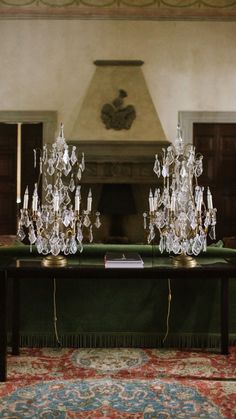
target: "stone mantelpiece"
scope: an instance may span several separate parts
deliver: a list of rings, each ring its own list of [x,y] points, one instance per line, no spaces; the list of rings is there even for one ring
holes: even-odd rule
[[[72,145],[76,145],[80,151],[85,153],[85,157],[86,169],[83,178],[83,183],[101,184],[108,183],[152,184],[157,181],[156,175],[154,174],[153,169],[155,154],[161,153],[163,147],[166,148],[170,143],[166,141],[155,141],[151,142],[143,141],[144,142],[124,141],[120,142],[116,141],[95,141],[93,142],[79,141],[77,145],[74,141]]]

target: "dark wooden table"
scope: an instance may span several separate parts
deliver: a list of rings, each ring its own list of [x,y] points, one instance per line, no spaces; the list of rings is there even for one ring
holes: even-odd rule
[[[12,281],[13,287],[12,299],[13,297],[12,353],[16,355],[19,354],[19,307],[20,303],[19,294],[19,283],[26,278],[48,280],[54,278],[76,278],[81,281],[91,278],[95,280],[98,278],[106,278],[117,279],[125,277],[135,281],[144,280],[148,278],[154,279],[158,281],[161,278],[187,279],[190,281],[205,278],[220,281],[221,291],[221,300],[220,317],[221,323],[220,327],[221,333],[221,353],[227,356],[229,341],[229,321],[228,317],[229,309],[229,298],[228,294],[229,282],[229,278],[236,278],[236,261],[229,258],[197,258],[198,263],[196,267],[190,268],[174,267],[172,266],[170,257],[144,258],[144,268],[119,268],[105,269],[102,257],[95,259],[81,257],[68,259],[67,267],[41,267],[41,258],[38,257],[25,259],[12,259],[7,265],[0,268],[0,381],[6,381],[7,377],[7,330],[6,326],[7,320],[7,287],[8,281]]]

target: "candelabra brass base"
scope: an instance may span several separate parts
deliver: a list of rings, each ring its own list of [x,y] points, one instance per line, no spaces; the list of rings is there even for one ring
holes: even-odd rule
[[[195,267],[197,264],[196,259],[190,256],[183,254],[176,256],[172,258],[172,263],[174,266],[175,267]]]
[[[46,267],[62,267],[67,265],[67,260],[64,256],[60,255],[56,256],[50,255],[51,256],[46,256],[42,261],[42,265]]]

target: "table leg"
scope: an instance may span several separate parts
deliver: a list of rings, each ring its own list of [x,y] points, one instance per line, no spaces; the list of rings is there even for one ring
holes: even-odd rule
[[[7,291],[6,287],[7,283],[6,277],[6,273],[7,272],[4,271],[0,272],[0,380],[1,382],[6,381],[7,377],[7,337],[6,316],[7,318],[6,307]]]
[[[12,354],[15,355],[19,355],[19,317],[20,313],[19,312],[20,303],[19,282],[19,278],[13,278],[13,306],[12,311],[13,309],[12,316]]]
[[[229,278],[221,278],[221,353],[225,355],[229,354],[229,300]]]

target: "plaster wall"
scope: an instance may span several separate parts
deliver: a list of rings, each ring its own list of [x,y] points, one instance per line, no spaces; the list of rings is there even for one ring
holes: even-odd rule
[[[65,125],[65,133],[68,138],[76,120],[87,90],[95,71],[93,61],[98,59],[115,60],[144,60],[142,70],[155,107],[157,111],[167,138],[170,142],[175,136],[177,120],[179,111],[235,111],[236,105],[236,22],[141,21],[113,20],[28,20],[3,20],[0,25],[0,78],[1,82],[0,111],[58,111],[58,121],[63,121]]]

